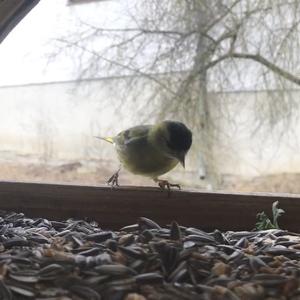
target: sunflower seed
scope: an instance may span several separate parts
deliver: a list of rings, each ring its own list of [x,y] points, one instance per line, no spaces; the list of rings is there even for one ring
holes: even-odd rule
[[[101,295],[100,297],[99,293],[92,289],[86,286],[76,285],[74,285],[70,287],[70,291],[71,291],[81,297],[85,299],[94,300],[101,300]]]
[[[109,275],[126,275],[124,274],[132,275],[136,275],[136,271],[130,268],[120,264],[113,265],[107,264],[105,265],[101,265],[94,268],[97,272],[102,274]]]
[[[98,299],[123,300],[127,298],[154,299],[186,300],[211,299],[253,300],[264,299],[287,299],[296,300],[300,294],[299,290],[300,270],[300,235],[280,230],[225,232],[217,230],[211,233],[195,228],[181,226],[175,221],[165,228],[151,220],[143,217],[139,219],[137,224],[124,227],[119,231],[102,230],[97,224],[83,220],[49,221],[43,218],[34,219],[28,218],[21,214],[0,212],[0,299],[25,299],[29,298],[54,300],[59,299]]]

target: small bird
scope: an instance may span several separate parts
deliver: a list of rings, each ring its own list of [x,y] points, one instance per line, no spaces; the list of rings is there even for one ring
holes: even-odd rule
[[[158,179],[158,176],[166,173],[175,167],[179,162],[185,168],[185,157],[192,144],[192,133],[183,123],[174,121],[163,121],[155,125],[142,125],[133,127],[123,131],[113,137],[95,137],[106,141],[114,145],[119,159],[122,165],[133,174],[137,174],[152,178],[163,190],[166,186],[169,192],[171,187],[174,186],[180,188],[179,184],[171,184],[166,180]],[[118,186],[118,178],[121,167],[116,171],[107,182],[113,186]]]

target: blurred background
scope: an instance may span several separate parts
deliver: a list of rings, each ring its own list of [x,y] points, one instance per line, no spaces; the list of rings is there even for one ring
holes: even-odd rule
[[[0,180],[34,181],[102,185],[117,169],[119,164],[112,146],[93,137],[112,135],[131,126],[151,123],[165,119],[181,120],[192,129],[194,140],[192,148],[188,155],[186,169],[179,167],[162,177],[179,183],[188,188],[235,191],[300,192],[300,122],[299,118],[300,54],[299,36],[300,1],[266,0],[101,0],[41,0],[39,4],[27,15],[0,45]],[[120,185],[154,185],[152,181],[123,171],[120,175]]]

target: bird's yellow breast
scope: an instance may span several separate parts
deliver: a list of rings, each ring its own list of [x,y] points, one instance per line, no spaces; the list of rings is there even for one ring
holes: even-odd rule
[[[166,156],[164,152],[154,147],[148,143],[147,139],[141,139],[137,143],[133,143],[125,147],[119,147],[117,144],[116,147],[117,152],[120,161],[126,169],[135,174],[138,174],[153,178],[168,172],[172,169],[178,164],[178,160],[174,158]]]

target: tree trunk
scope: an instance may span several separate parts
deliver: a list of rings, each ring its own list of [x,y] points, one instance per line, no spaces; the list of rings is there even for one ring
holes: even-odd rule
[[[194,70],[197,75],[194,85],[195,88],[198,106],[198,113],[199,119],[195,120],[198,134],[195,137],[195,141],[198,146],[199,155],[198,158],[198,171],[199,179],[205,179],[211,189],[216,189],[220,184],[220,179],[217,168],[214,151],[215,133],[207,89],[207,71],[204,67],[209,61],[211,55],[207,51],[209,47],[207,38],[200,34],[198,35],[197,50],[194,62]],[[198,14],[197,19],[199,28],[203,28],[203,26],[208,20],[209,16],[206,11],[201,8],[197,9]]]

